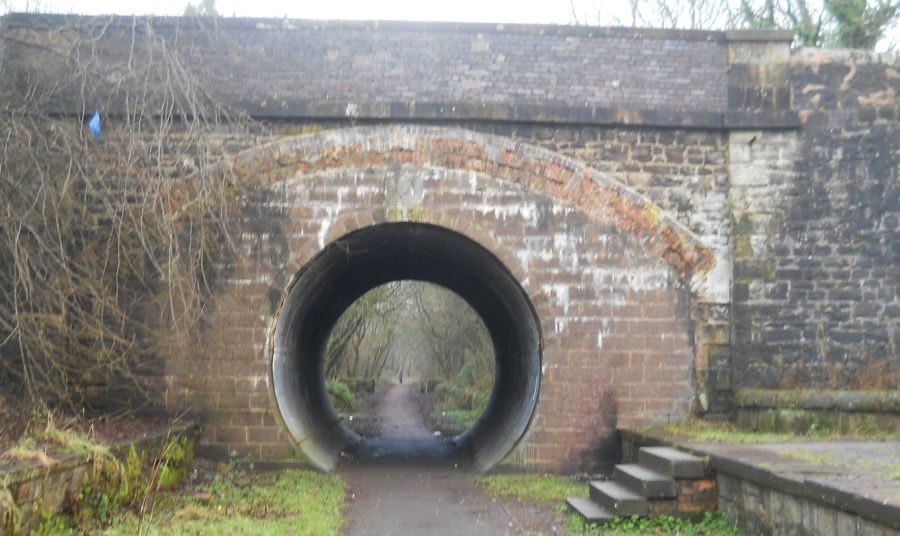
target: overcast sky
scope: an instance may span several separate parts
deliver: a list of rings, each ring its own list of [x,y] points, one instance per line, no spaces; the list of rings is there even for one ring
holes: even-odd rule
[[[446,2],[423,0],[292,0],[215,0],[216,10],[224,16],[309,18],[313,19],[398,20],[421,20],[479,22],[539,23],[566,24],[573,22],[572,9],[569,0],[453,0]],[[107,0],[0,0],[0,5],[8,2],[16,12],[28,6],[28,11],[93,14],[146,14],[181,15],[188,3],[200,4],[200,0],[161,0],[138,2]],[[620,7],[628,4],[619,1],[585,0],[574,0],[575,10],[580,11],[579,16],[595,19],[597,11],[623,11],[620,15],[628,15]]]
[[[447,1],[415,0],[215,0],[216,9],[221,16],[258,17],[280,17],[314,19],[393,20],[567,24],[576,22],[608,26],[631,24],[626,0],[451,0]],[[158,0],[141,2],[122,0],[0,0],[0,14],[5,10],[89,14],[136,14],[181,15],[188,3],[199,4],[202,0]],[[900,28],[895,26],[888,37],[877,48],[883,50],[890,44],[900,42]]]

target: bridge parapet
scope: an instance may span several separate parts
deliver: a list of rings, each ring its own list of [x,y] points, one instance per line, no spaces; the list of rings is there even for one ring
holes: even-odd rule
[[[147,42],[165,41],[170,53],[178,53],[186,73],[198,80],[215,100],[261,119],[433,120],[475,120],[606,125],[635,125],[696,128],[796,127],[796,117],[785,107],[772,108],[759,101],[751,107],[735,106],[733,89],[739,86],[746,95],[766,95],[767,87],[731,85],[732,63],[745,61],[743,43],[752,40],[756,49],[788,50],[791,32],[725,32],[532,25],[325,21],[276,19],[84,17],[15,14],[3,17],[3,25],[21,38],[19,59],[25,79],[29,72],[66,69],[64,65],[41,59],[23,43],[61,42],[98,71],[97,84],[88,90],[88,101],[112,114],[127,112],[127,92],[139,90],[143,77],[132,77],[135,57]],[[64,113],[80,114],[85,88],[75,85],[52,105]]]

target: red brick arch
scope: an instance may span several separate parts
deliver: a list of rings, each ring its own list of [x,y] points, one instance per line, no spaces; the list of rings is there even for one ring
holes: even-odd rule
[[[263,145],[241,153],[234,159],[232,169],[237,176],[264,177],[274,182],[299,172],[313,173],[342,168],[358,168],[410,164],[476,172],[499,180],[513,182],[529,190],[578,208],[594,221],[612,225],[636,238],[649,253],[665,261],[680,277],[702,276],[715,265],[714,253],[685,226],[641,194],[579,161],[537,147],[496,136],[460,129],[406,125],[347,128],[290,138]]]
[[[697,368],[690,337],[691,318],[682,305],[691,301],[693,284],[714,265],[712,252],[689,230],[640,194],[582,164],[548,151],[500,137],[451,128],[395,125],[339,129],[275,141],[235,155],[228,168],[235,180],[261,186],[265,193],[247,198],[236,270],[228,277],[234,289],[220,296],[222,315],[210,332],[223,333],[239,330],[267,340],[244,341],[228,350],[236,357],[254,355],[253,375],[257,378],[271,355],[276,323],[284,307],[271,299],[289,294],[316,257],[345,238],[381,224],[411,222],[440,227],[467,238],[486,249],[505,267],[530,300],[542,341],[540,402],[515,454],[518,463],[538,467],[576,469],[596,458],[591,452],[615,439],[616,422],[626,426],[686,415],[695,392],[691,371]],[[229,449],[255,448],[260,439],[228,435],[235,426],[229,421],[217,428],[209,443]],[[258,446],[260,452],[284,454],[284,427],[279,438]],[[275,407],[271,391],[266,394],[266,405],[254,398],[259,410]],[[236,300],[249,301],[249,314],[229,306]]]

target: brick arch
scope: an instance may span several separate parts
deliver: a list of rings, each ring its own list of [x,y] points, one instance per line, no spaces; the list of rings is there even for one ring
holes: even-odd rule
[[[238,154],[229,166],[237,180],[261,186],[242,200],[240,247],[231,279],[236,289],[234,296],[224,295],[222,305],[245,298],[255,313],[251,317],[228,308],[215,329],[228,332],[231,326],[263,336],[264,344],[254,342],[253,355],[266,360],[272,354],[273,316],[284,312],[277,300],[295,286],[315,255],[344,248],[334,241],[385,222],[417,222],[441,227],[481,245],[503,265],[532,302],[543,342],[540,402],[515,454],[518,463],[538,467],[589,470],[596,451],[614,440],[617,423],[628,426],[686,414],[694,392],[691,374],[695,356],[689,342],[691,320],[682,305],[689,302],[692,289],[683,278],[701,275],[711,263],[707,250],[690,232],[641,197],[612,181],[602,187],[602,177],[584,166],[542,150],[500,138],[460,130],[404,126],[343,129],[284,140]],[[234,449],[239,440],[217,433],[212,441]],[[234,355],[250,355],[249,342],[229,350]],[[668,237],[671,248],[661,251],[657,246]],[[269,391],[265,408],[274,405]],[[246,438],[248,449],[259,440]]]
[[[693,232],[647,198],[627,186],[581,162],[553,152],[506,138],[461,129],[407,125],[345,128],[290,138],[259,146],[238,154],[231,164],[231,171],[239,177],[263,177],[273,182],[286,178],[298,172],[308,174],[343,168],[359,168],[408,164],[476,172],[499,180],[513,182],[534,193],[540,194],[577,208],[594,221],[611,225],[637,239],[648,252],[661,259],[682,278],[703,277],[715,264],[714,254]]]

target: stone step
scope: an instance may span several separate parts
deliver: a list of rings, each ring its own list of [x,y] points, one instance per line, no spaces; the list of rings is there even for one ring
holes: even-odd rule
[[[640,465],[672,478],[703,478],[705,473],[705,463],[703,459],[669,447],[640,447],[638,459]]]
[[[617,516],[647,515],[648,511],[648,504],[647,499],[635,493],[619,483],[612,481],[592,481],[590,485],[590,496],[592,500],[605,509],[610,511]]]
[[[578,513],[588,522],[599,523],[612,519],[615,517],[612,513],[588,498],[580,497],[568,497],[566,502],[570,509]]]
[[[615,466],[613,481],[620,483],[629,489],[649,499],[662,498],[675,498],[677,494],[677,486],[674,480],[668,476],[652,470],[644,466],[635,464],[620,464]]]

